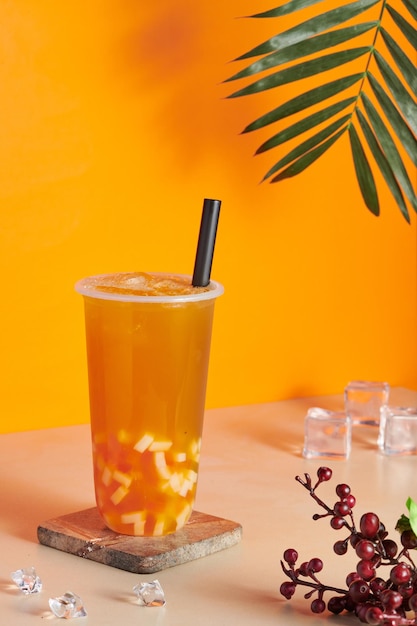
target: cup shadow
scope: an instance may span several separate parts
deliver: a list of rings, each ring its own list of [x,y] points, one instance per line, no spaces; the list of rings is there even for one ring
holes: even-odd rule
[[[2,485],[2,503],[0,517],[0,527],[10,535],[29,541],[37,541],[37,528],[42,522],[55,517],[94,506],[94,500],[87,502],[69,498],[64,488],[60,491],[48,490],[45,485],[32,480],[24,481],[17,479],[10,480],[0,474],[0,481]]]

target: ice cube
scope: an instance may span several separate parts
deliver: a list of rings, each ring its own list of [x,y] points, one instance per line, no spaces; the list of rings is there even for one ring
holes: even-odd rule
[[[34,567],[27,568],[23,568],[15,571],[11,573],[11,578],[22,592],[27,595],[34,593],[39,593],[42,589],[42,584],[41,580],[37,574]]]
[[[133,590],[138,599],[140,605],[150,607],[160,607],[165,605],[166,601],[164,592],[161,585],[158,580],[155,580],[151,582],[143,582],[138,584],[133,587]]]
[[[49,607],[56,617],[68,619],[72,618],[85,617],[87,613],[83,605],[81,598],[73,593],[69,591],[61,596],[49,599]]]

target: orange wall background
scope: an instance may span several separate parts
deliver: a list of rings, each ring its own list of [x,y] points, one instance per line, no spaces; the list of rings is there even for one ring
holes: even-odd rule
[[[3,432],[88,422],[88,406],[82,299],[72,288],[77,279],[96,272],[142,270],[192,272],[203,198],[214,197],[223,200],[212,277],[225,284],[225,295],[217,302],[207,402],[208,408],[262,402],[306,395],[341,392],[350,379],[383,380],[417,390],[416,218],[408,225],[387,196],[379,219],[367,212],[358,192],[346,139],[306,173],[279,185],[259,184],[274,155],[251,156],[263,139],[259,134],[238,136],[244,127],[268,109],[275,93],[258,98],[225,99],[235,86],[222,82],[238,69],[229,61],[275,33],[275,20],[244,20],[235,18],[270,8],[274,2],[257,0],[138,2],[134,0],[17,0],[0,4],[0,120],[0,190],[1,200],[0,247],[2,279],[0,392],[1,404],[0,428]]]

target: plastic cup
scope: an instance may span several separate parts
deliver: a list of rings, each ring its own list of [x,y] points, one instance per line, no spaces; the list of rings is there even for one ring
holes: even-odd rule
[[[89,277],[78,282],[75,287],[84,299],[95,494],[98,509],[106,525],[117,533],[138,536],[162,536],[177,531],[185,525],[191,514],[196,494],[212,327],[215,301],[224,291],[219,283],[211,281],[206,291],[192,288],[188,278],[191,294],[165,295],[163,282],[173,275],[153,274],[162,284],[161,292],[156,295],[136,295],[125,290],[99,290],[96,285],[110,282],[118,274]],[[130,281],[134,285],[136,274],[124,274]]]

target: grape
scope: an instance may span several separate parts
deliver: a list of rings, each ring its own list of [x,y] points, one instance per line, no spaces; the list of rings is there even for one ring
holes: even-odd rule
[[[342,502],[336,502],[333,509],[336,515],[341,517],[345,517],[346,516],[351,512],[350,508],[346,502],[340,501]]]
[[[317,573],[321,571],[323,567],[323,563],[321,559],[318,558],[314,558],[309,561],[308,566],[308,571],[313,573]]]
[[[397,543],[395,541],[388,539],[384,539],[382,543],[383,546],[386,554],[388,558],[394,558],[397,553],[398,549]]]
[[[417,593],[416,593],[410,597],[409,602],[410,609],[417,613]]]
[[[360,530],[362,534],[365,538],[372,539],[376,537],[380,528],[380,522],[378,516],[374,513],[365,513],[360,520]]]
[[[367,609],[365,613],[365,617],[366,623],[370,624],[372,626],[377,626],[382,623],[383,619],[383,612],[379,607],[375,606],[369,606],[371,607],[367,607]]]
[[[381,556],[377,553],[376,552],[374,556],[371,560],[371,562],[374,568],[376,569],[381,566],[382,560]]]
[[[350,587],[351,583],[356,580],[362,580],[358,573],[356,572],[352,572],[346,576],[346,583],[347,587]]]
[[[355,505],[356,503],[356,498],[351,494],[350,494],[344,498],[343,497],[343,501],[347,503],[351,510]]]
[[[401,542],[403,546],[407,549],[413,549],[417,548],[417,537],[414,532],[410,529],[402,532],[401,537]]]
[[[387,610],[394,610],[398,608],[402,605],[403,599],[400,593],[398,591],[387,589],[381,593],[380,598],[383,605]]]
[[[296,550],[292,549],[286,549],[284,553],[283,557],[286,562],[290,565],[294,565],[296,562],[298,558],[298,554]]]
[[[324,482],[330,480],[332,476],[332,471],[330,468],[324,467],[320,467],[317,472],[317,475],[319,482]]]
[[[345,597],[343,596],[334,596],[329,599],[327,606],[328,610],[334,614],[340,614],[345,608],[346,604]]]
[[[370,560],[374,557],[375,553],[375,548],[372,542],[365,540],[361,540],[355,547],[356,555],[361,559],[366,560]]]
[[[342,499],[347,497],[351,492],[351,487],[346,484],[338,484],[336,487],[336,494]]]
[[[333,517],[332,517],[330,521],[330,526],[331,524],[332,528],[337,530],[340,529],[345,526],[345,522],[343,518],[344,517],[335,516]]]
[[[371,562],[367,560],[360,560],[357,564],[356,568],[358,573],[364,581],[369,581],[374,578],[376,573],[375,568]]]
[[[296,585],[294,582],[286,581],[281,584],[280,589],[281,594],[287,599],[289,600],[294,594],[296,589]]]
[[[326,606],[325,602],[321,599],[317,598],[318,599],[313,600],[311,604],[311,611],[314,613],[321,613],[325,611]]]
[[[350,538],[351,547],[356,548],[356,546],[363,538],[361,535],[357,534],[352,534]]]
[[[346,611],[350,612],[354,612],[355,608],[355,604],[351,597],[347,594],[345,598],[345,607]]]
[[[386,588],[387,584],[385,580],[379,577],[376,577],[370,581],[370,587],[373,593],[378,597],[379,594]]]
[[[413,595],[414,591],[413,586],[409,583],[406,583],[398,585],[398,590],[401,594],[404,599],[408,599]]]
[[[366,581],[362,579],[358,579],[353,581],[349,587],[349,595],[355,603],[361,603],[365,601],[369,596],[370,592],[370,588]]]
[[[335,543],[333,547],[334,552],[338,555],[345,555],[348,549],[348,542],[345,540],[341,540],[336,542]]]
[[[304,562],[300,565],[299,569],[299,573],[303,576],[307,576],[309,575],[308,566],[309,565],[308,562]]]
[[[366,623],[366,619],[367,611],[374,605],[364,602],[366,603],[358,603],[355,607],[355,612],[357,616],[362,623]]]
[[[411,577],[411,572],[409,567],[404,563],[399,563],[392,568],[390,572],[390,579],[395,585],[399,585],[405,583],[409,581]]]

